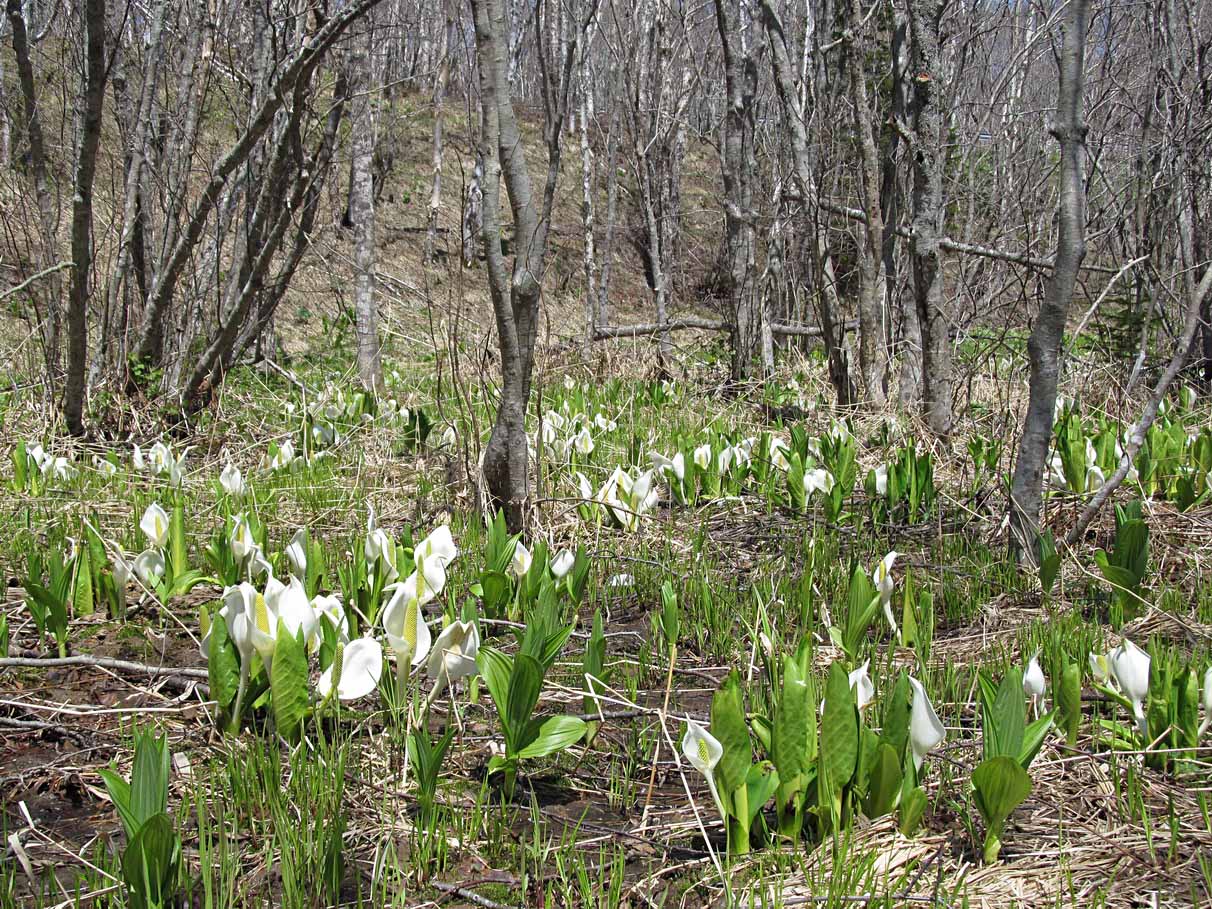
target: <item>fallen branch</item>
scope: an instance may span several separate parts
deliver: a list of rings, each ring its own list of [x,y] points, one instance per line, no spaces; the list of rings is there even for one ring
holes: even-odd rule
[[[614,338],[630,338],[676,331],[689,330],[724,331],[730,329],[730,324],[723,320],[713,320],[696,317],[685,317],[663,323],[646,323],[623,326],[609,326],[596,328],[594,332],[594,340],[602,340]],[[818,326],[783,323],[772,323],[771,328],[772,334],[785,336],[820,337],[824,331]],[[857,326],[857,320],[844,323],[844,331],[853,331]]]
[[[209,672],[205,669],[167,666],[156,666],[129,661],[88,655],[76,655],[67,657],[43,658],[14,657],[0,658],[0,669],[9,668],[29,668],[46,669],[59,667],[82,666],[101,668],[122,672],[153,677],[163,676],[207,680]]]
[[[1212,265],[1209,265],[1192,296],[1186,316],[1183,334],[1177,343],[1175,351],[1165,372],[1158,381],[1137,422],[1131,431],[1118,468],[1098,490],[1064,540],[1069,547],[1075,545],[1102,507],[1127,476],[1137,455],[1144,443],[1146,434],[1158,415],[1160,403],[1170,385],[1185,365],[1195,334],[1200,324],[1200,312],[1203,301],[1212,291]]]

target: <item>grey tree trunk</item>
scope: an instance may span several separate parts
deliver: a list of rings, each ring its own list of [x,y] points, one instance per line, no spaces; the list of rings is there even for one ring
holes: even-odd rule
[[[22,124],[25,142],[28,147],[28,171],[38,206],[42,268],[49,268],[57,262],[56,219],[48,175],[46,154],[34,72],[30,54],[30,44],[21,0],[6,0],[6,12],[12,32],[12,43],[18,79],[22,95],[24,120]],[[44,298],[43,327],[42,338],[49,379],[53,381],[58,375],[61,322],[61,301],[62,285],[59,272],[48,275],[48,289]]]
[[[172,247],[166,253],[164,262],[149,293],[144,323],[135,358],[153,367],[160,366],[164,351],[164,331],[169,308],[184,270],[229,179],[245,163],[274,123],[278,113],[289,98],[294,98],[299,84],[306,86],[328,50],[350,25],[375,7],[382,0],[354,0],[321,26],[281,70],[264,99],[252,115],[248,126],[228,151],[215,162],[208,181],[198,194]]]
[[[1084,52],[1089,19],[1089,0],[1070,0],[1059,63],[1059,83],[1056,119],[1050,130],[1060,145],[1059,230],[1055,266],[1046,286],[1043,302],[1028,342],[1030,377],[1028,409],[1019,442],[1009,505],[1011,550],[1019,557],[1035,560],[1043,489],[1043,474],[1052,435],[1056,395],[1061,363],[1061,344],[1078,271],[1085,254],[1085,198],[1084,167],[1086,127],[1083,106],[1084,84]]]
[[[762,0],[763,21],[769,43],[775,84],[791,143],[795,176],[804,205],[814,202],[818,196],[808,143],[804,97],[809,93],[797,91],[795,83],[788,44],[782,23],[770,0]],[[814,222],[812,250],[820,261],[819,270],[822,276],[819,306],[822,336],[826,346],[830,378],[840,406],[851,406],[857,396],[844,339],[843,316],[832,264],[823,232],[818,224]]]
[[[732,8],[733,0],[716,0],[716,22],[723,49],[727,103],[723,123],[721,163],[724,189],[725,223],[725,250],[730,281],[730,318],[733,327],[732,376],[734,381],[767,378],[773,370],[773,346],[769,323],[754,275],[756,239],[752,181],[756,170],[754,151],[755,113],[754,109],[757,86],[757,66],[755,58],[743,47],[736,8]]]
[[[83,413],[88,355],[88,335],[87,328],[89,281],[92,265],[92,195],[102,124],[102,115],[106,74],[105,33],[105,0],[86,0],[84,9],[85,47],[85,67],[79,128],[79,143],[75,168],[71,236],[72,260],[67,316],[68,345],[64,397],[64,418],[68,431],[74,435],[83,435]]]
[[[441,198],[441,178],[443,154],[444,102],[449,76],[455,20],[449,0],[444,1],[445,20],[437,67],[434,78],[433,95],[432,179],[423,262],[428,265],[434,261],[437,244]]]
[[[382,376],[375,285],[376,252],[375,247],[375,210],[372,169],[372,158],[374,153],[376,120],[370,82],[371,65],[368,51],[372,39],[369,33],[355,38],[358,46],[351,58],[352,82],[351,131],[352,173],[349,197],[354,247],[354,308],[355,312],[358,368],[362,385],[367,391],[376,392],[382,387]]]
[[[952,431],[952,353],[944,302],[944,271],[939,241],[944,232],[943,167],[943,118],[938,96],[938,82],[941,71],[939,56],[939,23],[946,0],[909,0],[909,11],[913,82],[912,115],[913,225],[910,239],[915,307],[921,342],[921,404],[926,423],[935,434],[945,438]]]
[[[859,364],[864,393],[870,404],[881,405],[886,401],[888,368],[884,329],[885,293],[883,274],[883,245],[884,223],[880,200],[879,164],[873,131],[864,69],[865,43],[861,38],[863,19],[860,0],[850,0],[847,4],[847,29],[844,53],[854,113],[859,155],[859,190],[864,216],[858,250],[859,299],[858,310],[860,327]]]
[[[501,509],[512,531],[524,527],[529,497],[528,448],[524,419],[529,400],[541,293],[552,210],[559,174],[562,136],[575,53],[585,27],[569,38],[564,59],[550,60],[544,47],[545,21],[536,18],[537,53],[543,64],[543,93],[548,166],[541,204],[536,204],[516,118],[511,104],[507,65],[508,36],[503,0],[472,0],[479,73],[481,108],[480,155],[484,163],[483,206],[483,239],[500,352],[501,395],[492,432],[483,457],[483,472],[492,507]],[[503,176],[513,216],[515,245],[513,267],[509,270],[501,250],[500,186]]]

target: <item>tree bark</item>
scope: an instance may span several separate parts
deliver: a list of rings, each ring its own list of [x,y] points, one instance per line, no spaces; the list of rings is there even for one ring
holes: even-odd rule
[[[30,44],[21,0],[6,0],[6,12],[12,31],[12,43],[18,79],[22,95],[24,120],[23,124],[24,140],[28,146],[28,170],[33,186],[39,214],[40,241],[42,246],[41,263],[44,269],[57,262],[56,221],[48,174],[45,147],[34,72],[30,54]],[[61,282],[59,272],[49,275],[42,334],[49,379],[55,380],[59,369],[59,353],[61,322]]]
[[[725,250],[730,281],[730,317],[733,323],[732,379],[736,381],[767,378],[773,370],[773,346],[768,320],[753,272],[756,254],[756,237],[752,182],[756,166],[754,155],[755,99],[757,88],[757,67],[755,58],[743,47],[736,10],[729,7],[735,0],[716,0],[716,22],[723,49],[727,103],[723,123],[721,163],[724,189],[725,225]]]
[[[788,45],[783,25],[770,0],[762,0],[763,21],[770,48],[775,85],[791,142],[794,171],[804,202],[820,200],[813,172],[806,125],[807,119],[801,94],[796,90]],[[856,392],[845,347],[844,332],[838,331],[837,322],[843,312],[832,275],[833,270],[823,231],[817,222],[813,227],[812,251],[820,261],[820,270],[826,279],[820,283],[819,306],[822,333],[827,351],[829,374],[840,406],[849,406],[856,400]]]
[[[508,42],[503,0],[472,0],[479,73],[481,106],[480,155],[484,163],[483,208],[483,237],[490,290],[498,334],[502,384],[496,418],[483,458],[483,472],[492,507],[501,509],[512,531],[523,529],[529,500],[528,445],[524,419],[529,399],[542,284],[552,210],[560,168],[561,144],[574,56],[585,25],[568,41],[566,57],[551,62],[544,40],[545,20],[536,12],[536,52],[541,68],[548,166],[541,204],[536,204],[518,126],[510,98],[507,64]],[[503,176],[514,221],[515,250],[512,271],[508,268],[501,250],[500,186]],[[590,17],[596,10],[596,3],[591,3]]]
[[[88,313],[89,281],[92,265],[92,196],[101,131],[106,69],[105,40],[105,0],[86,0],[84,9],[85,47],[85,68],[79,129],[80,139],[75,168],[71,240],[73,264],[71,269],[67,316],[68,350],[64,397],[64,418],[68,431],[74,435],[82,435],[84,431],[83,417],[88,351],[87,317]]]
[[[866,398],[871,404],[884,405],[887,393],[887,357],[884,328],[886,305],[882,264],[884,223],[880,200],[879,164],[872,126],[864,66],[865,52],[860,32],[864,21],[859,0],[850,0],[847,4],[847,28],[845,38],[845,64],[849,80],[859,155],[859,189],[864,217],[858,251],[859,300],[858,305],[860,327],[859,365]]]
[[[1060,145],[1059,231],[1055,267],[1046,287],[1043,302],[1028,342],[1030,376],[1028,409],[1019,442],[1009,505],[1011,550],[1020,558],[1035,560],[1043,490],[1043,473],[1052,436],[1057,386],[1061,363],[1061,344],[1078,271],[1085,252],[1085,199],[1084,166],[1086,128],[1083,106],[1084,84],[1084,54],[1089,18],[1089,0],[1070,0],[1059,63],[1059,87],[1056,119],[1050,131]]]
[[[382,387],[382,375],[375,295],[375,208],[371,159],[374,153],[376,119],[371,95],[369,50],[372,40],[369,32],[364,36],[354,38],[359,45],[351,58],[352,79],[351,138],[352,175],[349,199],[354,241],[354,305],[356,325],[357,359],[361,383],[366,390],[375,393]]]
[[[424,265],[432,264],[436,254],[441,198],[443,151],[444,104],[450,69],[450,60],[452,52],[452,38],[456,26],[450,0],[444,0],[443,5],[445,19],[439,56],[434,80],[433,93],[432,176],[426,238],[423,256]]]
[[[942,152],[943,122],[937,88],[941,71],[939,56],[939,23],[946,0],[909,0],[909,15],[913,84],[912,109],[913,228],[910,240],[915,306],[921,341],[921,405],[926,423],[937,436],[947,437],[952,429],[952,359],[947,317],[944,308],[944,271],[939,241],[943,233],[945,212],[942,185],[943,156]]]

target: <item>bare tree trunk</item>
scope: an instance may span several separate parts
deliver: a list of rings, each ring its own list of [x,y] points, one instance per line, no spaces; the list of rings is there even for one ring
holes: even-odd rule
[[[757,61],[743,46],[735,10],[730,9],[731,0],[716,0],[716,22],[723,48],[727,103],[723,124],[722,160],[725,212],[725,244],[730,276],[730,317],[734,324],[732,378],[737,381],[753,378],[766,379],[773,370],[773,347],[769,323],[753,273],[756,254],[755,219],[752,184],[756,163],[754,156],[754,107],[757,88]]]
[[[881,207],[885,223],[881,251],[885,287],[884,298],[887,302],[886,322],[890,322],[893,311],[899,317],[900,329],[896,350],[900,368],[898,394],[899,403],[906,407],[918,403],[922,393],[922,333],[916,306],[902,294],[897,262],[898,228],[903,204],[899,160],[901,134],[897,127],[906,120],[908,106],[909,26],[907,14],[898,4],[893,11],[894,20],[890,45],[891,57],[891,110],[882,127],[881,142]]]
[[[943,157],[941,147],[943,136],[943,120],[938,98],[939,60],[939,22],[946,0],[909,0],[912,66],[914,81],[912,104],[913,130],[910,150],[913,162],[913,227],[910,239],[915,305],[921,340],[922,409],[927,424],[935,434],[945,437],[952,431],[952,365],[951,346],[944,304],[944,272],[939,240],[943,232],[945,211],[942,188]]]
[[[48,175],[45,147],[34,72],[30,56],[30,46],[21,0],[7,0],[6,11],[12,31],[12,42],[19,83],[22,91],[24,110],[23,137],[28,146],[28,171],[33,184],[39,215],[40,240],[42,247],[41,264],[46,269],[57,262],[55,213]],[[53,380],[58,373],[61,320],[60,310],[62,286],[59,272],[49,275],[42,335],[49,378]]]
[[[483,162],[478,156],[471,180],[466,189],[462,222],[461,248],[464,267],[470,268],[476,260],[476,244],[483,230],[483,210],[484,190],[483,186],[484,168]]]
[[[441,178],[443,154],[444,101],[450,70],[450,60],[452,52],[452,38],[455,28],[455,18],[449,0],[444,0],[443,5],[445,17],[440,53],[434,80],[433,93],[434,122],[433,126],[432,179],[426,238],[423,260],[427,265],[434,261],[436,248],[441,197]]]
[[[86,0],[84,9],[85,45],[85,68],[79,129],[80,139],[75,168],[71,240],[73,262],[71,270],[67,317],[68,345],[67,367],[64,396],[64,417],[68,431],[77,436],[84,433],[83,410],[88,352],[87,313],[90,274],[92,266],[92,197],[98,149],[101,134],[106,66],[105,43],[105,0]]]
[[[865,44],[861,38],[863,19],[860,0],[849,0],[847,7],[848,18],[845,51],[845,63],[849,79],[859,154],[860,194],[864,216],[858,250],[860,346],[859,353],[860,372],[866,397],[871,404],[883,405],[887,392],[887,358],[884,334],[885,288],[883,279],[882,256],[884,225],[880,201],[879,165],[873,131],[864,70]]]
[[[375,294],[375,208],[371,167],[374,150],[376,121],[370,83],[371,64],[368,49],[373,45],[370,32],[364,36],[354,37],[358,45],[350,61],[352,90],[351,128],[352,174],[349,198],[354,238],[354,306],[356,322],[357,356],[359,373],[363,387],[370,392],[376,392],[382,387],[382,377]]]
[[[819,195],[813,174],[808,142],[804,104],[801,93],[796,90],[788,45],[783,25],[770,0],[762,0],[763,21],[771,51],[771,63],[778,95],[791,142],[794,170],[804,204],[816,201]],[[819,305],[822,334],[826,346],[830,376],[840,406],[849,406],[855,401],[856,395],[845,346],[844,331],[838,324],[842,311],[831,261],[823,232],[818,225],[814,225],[811,249],[820,262],[818,270],[822,276]]]
[[[552,62],[544,45],[545,22],[540,16],[535,22],[536,52],[541,65],[548,166],[540,209],[535,202],[518,126],[510,98],[506,57],[509,50],[503,0],[472,0],[479,71],[481,107],[480,154],[484,162],[483,235],[489,283],[498,333],[502,379],[501,396],[493,429],[483,457],[483,472],[493,506],[501,508],[511,529],[518,530],[524,526],[529,495],[528,448],[524,419],[529,399],[541,292],[551,215],[558,180],[563,130],[574,58],[585,25],[569,40],[566,58]],[[511,274],[501,253],[500,183],[503,175],[514,220],[515,252]]]
[[[1020,558],[1035,559],[1043,488],[1043,473],[1051,440],[1063,335],[1078,271],[1085,254],[1085,187],[1083,178],[1086,128],[1083,109],[1084,77],[1084,53],[1089,17],[1089,0],[1071,0],[1059,63],[1059,87],[1056,119],[1050,131],[1060,145],[1060,181],[1058,245],[1053,273],[1047,283],[1043,303],[1028,342],[1030,369],[1029,401],[1012,482],[1010,508],[1010,546]]]
[[[611,114],[607,145],[606,176],[607,183],[605,224],[601,260],[601,271],[594,317],[596,329],[604,329],[609,323],[609,289],[614,257],[614,241],[616,233],[618,193],[619,189],[618,168],[620,121],[620,102],[616,96],[611,97]],[[622,76],[616,75],[615,84],[615,94],[622,85]],[[621,71],[616,67],[616,74]]]
[[[152,366],[160,365],[164,350],[164,330],[166,317],[184,269],[230,176],[242,166],[274,123],[276,116],[288,97],[293,97],[298,84],[307,85],[327,51],[352,23],[375,7],[382,0],[353,0],[319,28],[282,69],[262,102],[250,118],[250,124],[227,152],[215,162],[210,177],[195,202],[150,291],[143,328],[136,354],[136,358]]]

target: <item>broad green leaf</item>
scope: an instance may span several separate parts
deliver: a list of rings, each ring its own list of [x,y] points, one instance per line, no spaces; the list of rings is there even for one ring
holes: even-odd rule
[[[539,722],[535,735],[528,745],[518,751],[517,756],[519,760],[542,757],[565,749],[580,740],[586,731],[586,723],[577,717],[567,716],[547,717]]]
[[[501,718],[506,739],[507,752],[512,755],[528,745],[528,725],[540,695],[543,677],[543,671],[536,659],[525,652],[515,655],[508,688],[506,709]]]
[[[805,772],[807,760],[809,721],[815,707],[809,702],[809,686],[802,677],[795,658],[789,655],[784,657],[782,689],[774,719],[770,743],[770,752],[783,784],[787,785],[795,783]]]
[[[476,658],[477,666],[501,718],[507,715],[509,701],[508,696],[513,664],[511,657],[492,647],[481,647]]]
[[[92,615],[95,610],[93,572],[91,548],[87,546],[81,546],[77,560],[75,585],[73,596],[73,609],[76,616]]]
[[[153,816],[164,812],[167,807],[167,797],[170,755],[166,740],[157,738],[151,730],[137,734],[130,789],[130,809],[137,826],[141,827]]]
[[[301,736],[303,720],[308,710],[309,702],[308,667],[306,650],[303,644],[288,632],[283,622],[279,619],[275,648],[270,676],[272,703],[275,725],[279,734],[289,742],[297,742]]]
[[[910,789],[903,795],[899,810],[899,819],[898,826],[901,833],[907,836],[913,835],[919,826],[927,806],[927,796],[925,790],[919,786]]]
[[[840,662],[835,661],[830,667],[825,689],[825,707],[820,726],[820,749],[821,761],[826,765],[831,782],[839,791],[851,781],[858,760],[859,734],[858,713],[846,671]]]
[[[217,612],[211,624],[210,638],[207,643],[208,649],[208,678],[211,695],[223,711],[230,710],[237,695],[240,677],[239,657],[235,647],[229,636],[225,618]]]
[[[1066,740],[1071,747],[1076,744],[1082,712],[1081,707],[1081,667],[1076,663],[1068,663],[1063,669],[1057,691],[1057,709],[1060,715],[1059,721],[1065,732]]]
[[[171,904],[174,896],[175,882],[180,860],[180,844],[168,814],[161,813],[152,816],[140,829],[124,851],[122,859],[122,873],[130,889],[134,909],[160,909]]]
[[[1021,745],[1017,758],[1022,768],[1027,769],[1036,756],[1054,725],[1055,712],[1051,711],[1044,714],[1025,728]]]
[[[900,796],[902,785],[901,759],[892,746],[886,743],[880,743],[868,773],[868,785],[866,797],[864,801],[864,813],[870,818],[878,818],[893,810]]]
[[[714,772],[721,788],[725,793],[731,793],[743,785],[752,762],[752,748],[745,719],[739,675],[734,669],[715,693],[712,701],[710,731],[723,747],[723,755]]]
[[[1060,557],[1056,550],[1055,543],[1052,533],[1049,529],[1039,536],[1039,557],[1038,572],[1042,590],[1046,594],[1050,593],[1054,585],[1061,563]]]
[[[1030,794],[1032,786],[1029,776],[1015,758],[1001,755],[984,760],[973,772],[972,781],[975,788],[975,800],[986,825],[993,834],[1000,837],[1006,819]]]
[[[882,742],[889,744],[900,759],[905,753],[908,741],[911,711],[910,702],[910,686],[907,673],[902,670],[898,675],[896,682],[886,697],[884,708],[880,738]]]
[[[779,786],[779,775],[773,765],[768,760],[752,765],[746,777],[747,802],[748,812],[747,824],[752,825],[753,820],[769,800]]]
[[[187,553],[187,540],[185,531],[184,502],[178,501],[174,506],[170,520],[169,557],[169,570],[171,574],[170,581],[188,570]]]
[[[139,827],[139,823],[131,811],[130,804],[131,797],[130,784],[113,770],[107,769],[102,769],[98,771],[103,780],[109,795],[118,813],[128,840],[132,839]]]

